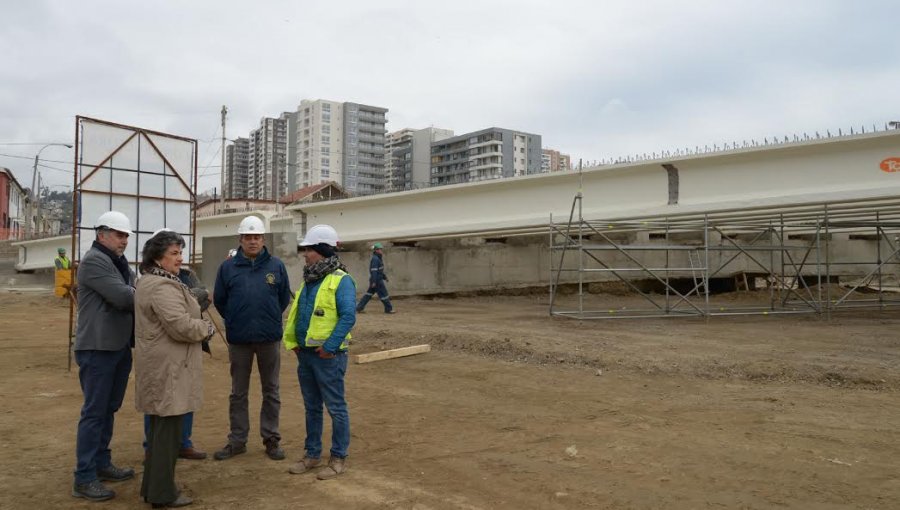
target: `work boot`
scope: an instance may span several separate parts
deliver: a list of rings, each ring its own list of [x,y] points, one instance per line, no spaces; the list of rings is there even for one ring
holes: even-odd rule
[[[383,313],[388,314],[395,314],[396,312],[395,310],[391,309],[392,310],[387,310]]]
[[[281,460],[285,459],[285,453],[283,449],[279,446],[279,441],[273,439],[265,442],[266,453],[269,458],[273,460]]]
[[[168,503],[159,504],[153,503],[151,508],[171,508],[182,507],[187,506],[193,503],[193,499],[189,497],[182,494],[178,494],[180,495],[173,501]]]
[[[322,480],[326,480],[334,478],[344,473],[347,468],[345,462],[346,458],[335,457],[331,457],[327,466],[319,471],[317,474],[317,479]]]
[[[302,459],[295,464],[289,469],[289,473],[294,474],[301,474],[309,471],[321,465],[321,458],[312,458],[308,456],[304,456]]]
[[[202,460],[207,458],[207,453],[197,449],[193,447],[188,447],[186,448],[181,448],[179,451],[178,457],[183,459],[196,460]]]
[[[214,453],[214,460],[225,460],[246,452],[246,445],[236,445],[229,443],[222,449]]]
[[[85,484],[79,484],[75,483],[73,486],[72,495],[73,497],[84,498],[93,501],[103,501],[111,499],[116,496],[113,490],[106,488],[98,479]]]
[[[98,480],[103,481],[118,482],[128,480],[133,478],[135,473],[134,469],[130,468],[119,468],[111,464],[110,465],[97,471]]]

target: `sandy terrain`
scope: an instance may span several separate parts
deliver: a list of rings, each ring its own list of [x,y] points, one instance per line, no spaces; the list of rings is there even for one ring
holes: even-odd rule
[[[177,479],[196,500],[194,508],[393,508],[412,509],[703,508],[900,509],[900,405],[900,342],[898,312],[839,315],[830,322],[807,316],[585,322],[548,318],[544,296],[398,300],[398,315],[377,314],[376,301],[358,321],[353,348],[358,352],[430,342],[435,350],[424,355],[350,367],[347,378],[352,428],[350,471],[338,480],[323,482],[286,473],[289,464],[301,456],[304,432],[295,358],[283,356],[281,428],[289,461],[276,462],[266,459],[253,418],[249,453],[228,461],[179,461]],[[66,372],[67,307],[48,295],[29,293],[0,294],[0,508],[150,508],[138,501],[139,480],[110,485],[120,494],[114,501],[94,505],[71,497],[75,429],[81,402],[76,369]],[[206,407],[195,418],[194,442],[209,453],[223,445],[227,432],[228,366],[223,343],[216,339],[213,358],[205,358]],[[131,391],[118,415],[112,449],[115,462],[140,468],[142,428]],[[251,395],[251,418],[257,414],[260,398],[255,377]]]

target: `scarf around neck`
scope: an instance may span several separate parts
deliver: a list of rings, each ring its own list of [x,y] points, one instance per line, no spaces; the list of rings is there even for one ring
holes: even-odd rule
[[[146,270],[143,274],[149,274],[169,279],[179,283],[182,286],[187,287],[184,283],[178,276],[171,273],[165,270],[158,266],[153,266]]]
[[[338,269],[346,271],[346,268],[336,255],[323,259],[309,266],[304,266],[303,276],[304,280],[307,284],[311,284],[321,279]]]

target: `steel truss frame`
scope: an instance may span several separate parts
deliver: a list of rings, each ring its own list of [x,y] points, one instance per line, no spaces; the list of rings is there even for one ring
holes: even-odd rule
[[[707,317],[723,315],[818,314],[827,318],[836,311],[862,308],[879,309],[900,304],[900,294],[885,292],[885,279],[900,272],[900,199],[879,199],[814,203],[776,207],[758,207],[610,220],[584,220],[582,213],[582,194],[575,195],[567,222],[555,223],[551,215],[549,227],[550,267],[550,315],[580,319],[659,317]],[[753,305],[718,302],[709,287],[712,278],[732,277],[742,274],[765,278],[769,293],[768,303]],[[598,274],[611,275],[651,305],[643,308],[596,309],[585,306],[587,284],[610,279],[597,278]],[[577,283],[577,309],[565,308],[557,303],[562,283]],[[836,244],[854,239],[875,242],[860,254]],[[847,277],[858,278],[851,288],[837,290],[828,284]],[[650,280],[664,292],[655,294],[639,288],[638,280]],[[864,287],[873,294],[856,292]],[[578,279],[562,277],[574,273]]]

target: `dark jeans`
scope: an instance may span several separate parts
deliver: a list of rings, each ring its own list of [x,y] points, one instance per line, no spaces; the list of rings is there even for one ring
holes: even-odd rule
[[[366,294],[361,298],[357,306],[357,311],[363,311],[371,298],[377,293],[384,306],[385,312],[389,312],[392,310],[392,306],[388,292],[384,281],[376,282],[371,282]]]
[[[249,384],[255,355],[260,375],[263,400],[260,412],[260,434],[264,443],[274,440],[280,442],[279,423],[280,406],[279,385],[281,341],[273,342],[229,345],[230,367],[232,386],[229,409],[230,426],[229,443],[235,445],[245,445],[249,434],[249,417],[248,403]]]
[[[141,491],[141,495],[146,502],[157,504],[166,504],[175,501],[179,494],[175,481],[175,468],[179,449],[182,430],[183,415],[169,416],[164,417],[151,414],[147,438],[148,442],[148,454],[145,460]]]
[[[301,349],[297,352],[298,362],[298,376],[305,409],[306,427],[307,434],[305,442],[305,451],[310,458],[320,458],[322,451],[323,403],[332,419],[332,443],[330,453],[332,457],[346,457],[350,441],[350,427],[349,416],[345,399],[344,377],[346,372],[348,357],[346,353],[338,353],[333,359],[322,359],[312,350]]]
[[[191,439],[193,419],[193,411],[183,415],[181,430],[180,448],[184,449],[193,447]],[[144,449],[148,449],[148,443],[150,424],[151,422],[150,415],[144,414],[144,440],[143,445]]]
[[[79,380],[84,397],[84,401],[77,429],[76,444],[77,465],[74,474],[76,484],[85,484],[97,479],[97,471],[111,465],[111,453],[109,446],[113,433],[115,412],[121,407],[127,387],[128,379],[132,366],[132,352],[130,346],[118,351],[83,350],[75,352],[76,361],[79,367]]]

